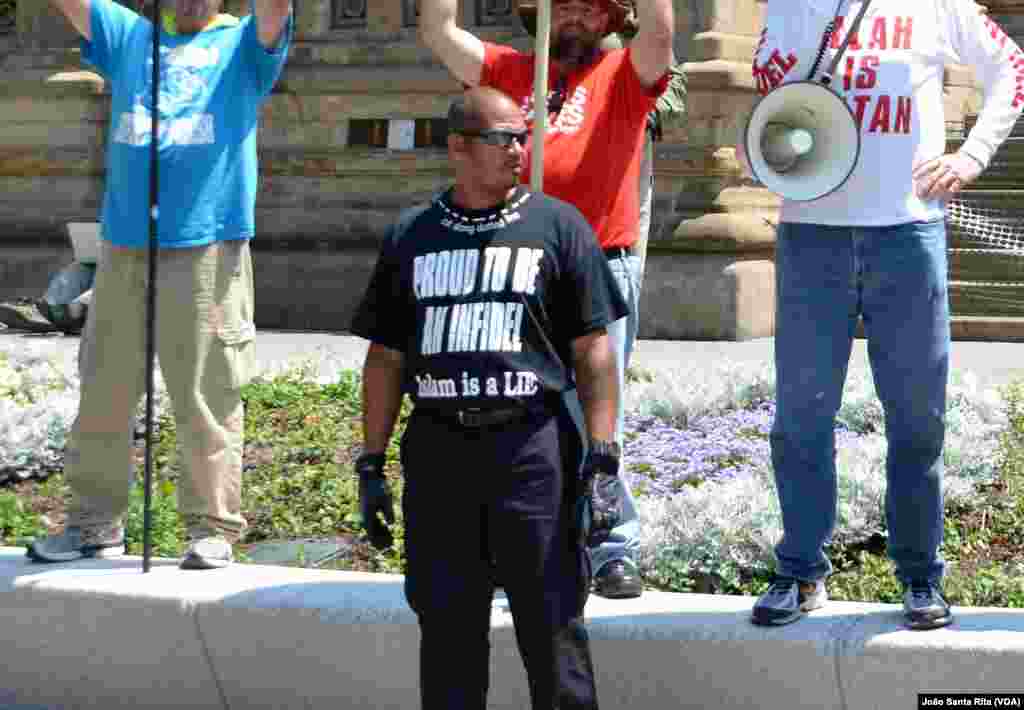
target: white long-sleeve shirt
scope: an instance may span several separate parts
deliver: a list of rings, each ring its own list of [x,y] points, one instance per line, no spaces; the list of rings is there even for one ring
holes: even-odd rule
[[[812,202],[783,201],[781,221],[856,226],[881,226],[941,218],[944,206],[937,201],[922,201],[915,193],[911,171],[916,164],[942,155],[946,148],[943,90],[944,65],[957,62],[973,67],[985,93],[982,112],[961,149],[986,166],[1010,132],[1024,105],[1024,53],[972,0],[873,0],[853,41],[849,44],[830,86],[845,97],[860,125],[862,146],[858,164],[846,184],[831,194]],[[768,0],[765,28],[753,62],[754,78],[762,95],[784,82],[807,79],[830,17],[835,16],[837,0]],[[837,30],[814,78],[826,71],[862,4],[861,0],[846,0],[838,11]]]

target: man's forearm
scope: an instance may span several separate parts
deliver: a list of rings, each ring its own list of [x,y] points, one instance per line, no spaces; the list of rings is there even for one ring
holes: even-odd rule
[[[672,0],[637,0],[637,11],[639,26],[638,34],[630,44],[633,63],[642,85],[649,87],[654,86],[662,77],[674,61],[673,49],[674,33],[674,16]]]
[[[90,20],[91,0],[50,0],[51,6],[61,12],[73,26],[77,32],[87,40],[91,40],[91,25]]]
[[[636,0],[637,20],[640,30],[653,36],[658,37],[671,44],[674,36],[674,10],[672,0]]]
[[[620,393],[616,366],[613,353],[606,335],[577,356],[575,363],[575,371],[580,399],[589,436],[593,439],[609,441],[615,439],[615,426],[617,417]]]
[[[253,7],[258,23],[258,32],[261,44],[268,49],[273,49],[279,43],[287,19],[291,12],[292,0],[253,0]]]
[[[429,47],[431,40],[438,37],[447,25],[456,23],[457,15],[457,0],[422,0],[420,4],[420,14],[419,18],[420,36]]]
[[[400,410],[402,397],[402,360],[384,353],[372,344],[364,363],[362,389],[364,441],[365,452],[376,453],[385,451]]]
[[[485,54],[485,46],[480,39],[457,24],[457,0],[422,0],[420,9],[419,28],[419,35],[422,41],[437,56],[456,79],[465,85],[476,86],[480,80]]]

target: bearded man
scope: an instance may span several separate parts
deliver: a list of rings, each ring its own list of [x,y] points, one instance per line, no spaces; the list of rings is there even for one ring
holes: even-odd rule
[[[256,129],[261,106],[282,71],[292,35],[292,0],[252,0],[253,14],[242,19],[221,13],[221,0],[174,0],[164,18],[160,49],[158,279],[156,285],[156,348],[174,411],[182,454],[178,499],[190,539],[181,567],[195,569],[221,568],[232,562],[232,544],[245,529],[240,500],[243,435],[243,406],[240,391],[254,363],[253,288],[249,241],[254,235],[254,210],[257,181]],[[41,563],[124,554],[123,516],[128,507],[134,471],[131,434],[135,411],[145,385],[145,313],[152,102],[153,22],[111,0],[51,0],[83,37],[82,56],[108,80],[113,106],[108,139],[106,192],[102,212],[102,242],[92,302],[79,353],[81,384],[80,409],[68,439],[65,474],[73,496],[64,531],[32,542],[27,556]]]
[[[635,0],[638,31],[627,49],[602,51],[600,41],[610,33],[621,31],[634,19],[630,0],[552,0],[548,104],[541,109],[548,123],[544,147],[543,192],[572,204],[588,219],[631,312],[608,326],[621,390],[636,329],[642,263],[633,249],[640,235],[638,185],[648,116],[668,84],[673,57],[674,18],[672,0]],[[422,0],[420,17],[421,37],[459,81],[469,86],[492,86],[512,97],[521,107],[530,126],[538,107],[533,106],[534,55],[481,40],[455,24],[457,0]],[[634,501],[622,480],[626,499],[621,523],[603,539],[590,539],[595,592],[610,598],[639,597],[642,588],[634,560],[639,528]],[[620,398],[615,437],[618,447],[622,445],[624,407]],[[530,182],[529,156],[520,180]]]

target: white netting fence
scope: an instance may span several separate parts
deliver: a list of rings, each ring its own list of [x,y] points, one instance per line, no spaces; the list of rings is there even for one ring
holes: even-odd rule
[[[1024,317],[1024,216],[1021,209],[1024,205],[1011,205],[1010,200],[1023,198],[1007,194],[1000,204],[992,205],[992,196],[980,199],[965,195],[948,203],[946,212],[950,243],[956,251],[951,254],[951,286],[954,290],[954,309],[964,313]]]
[[[1019,204],[1016,208],[981,205],[966,197],[948,202],[946,213],[951,235],[957,237],[966,247],[975,246],[980,248],[1006,250],[1008,256],[1024,256],[1024,221]],[[1020,275],[1024,281],[1024,270]]]

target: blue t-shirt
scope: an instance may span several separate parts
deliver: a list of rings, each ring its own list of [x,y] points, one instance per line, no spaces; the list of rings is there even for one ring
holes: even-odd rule
[[[256,130],[262,104],[282,71],[291,41],[292,17],[273,52],[259,43],[257,19],[252,14],[229,26],[217,26],[196,34],[162,35],[159,113],[159,242],[161,247],[195,247],[218,241],[253,237],[258,176]],[[110,0],[91,1],[91,41],[83,41],[83,57],[108,79],[112,97],[111,120],[107,149],[107,179],[102,215],[103,237],[119,246],[143,247],[148,241],[152,88],[152,22]]]

